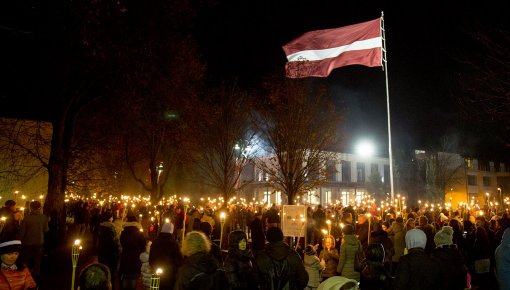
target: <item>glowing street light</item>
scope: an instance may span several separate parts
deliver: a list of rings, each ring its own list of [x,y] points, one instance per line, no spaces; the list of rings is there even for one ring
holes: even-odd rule
[[[375,147],[372,142],[366,141],[362,141],[356,145],[356,153],[362,157],[370,157],[374,155],[375,153]]]

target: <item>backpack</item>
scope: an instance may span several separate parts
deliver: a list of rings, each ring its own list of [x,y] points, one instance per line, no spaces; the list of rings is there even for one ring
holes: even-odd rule
[[[272,268],[269,273],[271,278],[272,284],[272,290],[290,290],[290,268],[288,264],[287,258],[280,261],[271,259],[272,264]]]

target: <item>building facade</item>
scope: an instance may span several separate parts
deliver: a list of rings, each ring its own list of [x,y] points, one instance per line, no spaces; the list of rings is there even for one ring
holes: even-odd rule
[[[372,184],[379,185],[384,195],[389,191],[390,175],[389,164],[389,159],[381,157],[363,157],[357,154],[341,153],[336,153],[333,159],[324,164],[326,175],[326,182],[320,186],[309,191],[296,198],[295,203],[319,205],[317,204],[327,205],[335,203],[350,204],[356,203],[356,200],[361,200],[367,195]],[[253,182],[243,190],[246,198],[251,199],[268,204],[287,204],[287,198],[279,189],[273,187],[267,182],[269,178],[268,174],[257,168],[254,168],[250,171]]]

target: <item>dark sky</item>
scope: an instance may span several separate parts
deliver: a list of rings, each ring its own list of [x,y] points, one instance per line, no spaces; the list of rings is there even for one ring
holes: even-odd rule
[[[233,75],[247,82],[257,82],[261,74],[282,70],[286,60],[281,46],[307,31],[345,26],[377,18],[384,10],[388,56],[388,64],[393,146],[397,148],[425,148],[438,145],[441,136],[446,135],[460,145],[461,152],[487,152],[496,153],[506,152],[492,132],[461,114],[457,99],[462,92],[462,71],[459,61],[477,52],[470,45],[471,39],[466,35],[476,27],[484,25],[508,28],[510,16],[509,5],[502,1],[485,1],[473,5],[457,1],[285,1],[263,1],[248,2],[244,1],[226,1],[216,9],[208,12],[203,24],[203,50],[210,69],[217,75]],[[318,80],[330,85],[339,104],[343,104],[347,110],[345,129],[345,144],[348,152],[359,138],[370,138],[378,145],[378,154],[387,154],[387,125],[385,79],[383,69],[357,66],[334,69],[328,78]]]
[[[273,73],[283,72],[286,59],[281,46],[307,31],[339,27],[378,18],[384,10],[388,55],[389,90],[391,107],[393,147],[398,148],[423,148],[437,144],[442,135],[451,135],[464,147],[475,152],[502,152],[493,132],[482,127],[474,120],[468,120],[460,113],[456,100],[461,93],[463,72],[458,60],[476,53],[465,34],[479,24],[509,28],[510,14],[508,1],[479,1],[475,4],[470,4],[466,1],[395,1],[261,0],[257,1],[217,0],[217,5],[199,15],[197,26],[203,60],[207,62],[209,73],[219,79],[236,78],[247,87],[256,88],[263,76]],[[345,127],[345,146],[349,152],[356,140],[364,137],[374,140],[381,155],[387,154],[387,141],[385,79],[383,69],[357,66],[334,69],[330,77],[316,80],[329,84],[339,105],[343,105],[347,112]],[[0,86],[12,88],[17,92],[2,89],[0,97],[0,114],[11,111],[21,112],[38,111],[45,101],[33,98],[35,92],[19,76],[28,79],[36,78],[37,70],[25,72],[23,68],[43,58],[30,44],[19,40],[19,36],[0,27],[2,43],[17,42],[16,46],[3,45],[1,61],[9,59],[11,54],[19,59],[9,62],[9,67],[3,67]],[[32,12],[21,9],[23,15],[16,15],[5,9],[1,14],[6,23],[31,23]],[[30,6],[30,0],[14,1],[20,5]],[[29,105],[20,111],[20,104]]]

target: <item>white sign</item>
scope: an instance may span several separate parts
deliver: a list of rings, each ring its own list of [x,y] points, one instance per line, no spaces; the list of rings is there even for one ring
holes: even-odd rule
[[[307,216],[306,211],[306,207],[303,205],[283,205],[282,229],[284,236],[299,237],[304,237],[306,230],[306,220]]]

